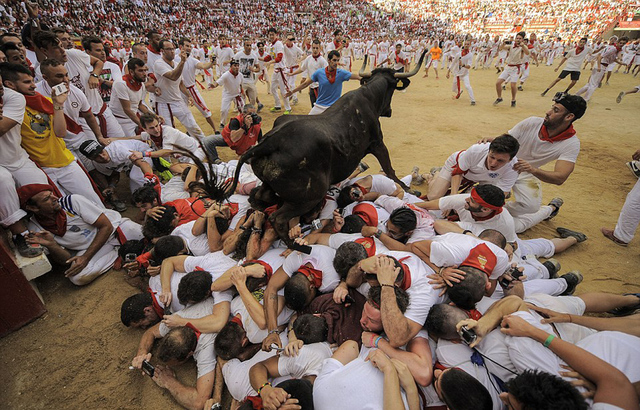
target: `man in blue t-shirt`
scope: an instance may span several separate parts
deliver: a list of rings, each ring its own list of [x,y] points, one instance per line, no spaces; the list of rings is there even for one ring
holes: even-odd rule
[[[342,91],[342,83],[351,79],[361,80],[359,74],[353,74],[345,70],[337,68],[341,57],[339,51],[333,50],[328,53],[328,67],[319,69],[312,74],[311,78],[308,78],[297,87],[286,94],[285,98],[302,90],[314,82],[318,82],[318,96],[315,104],[308,115],[316,115],[322,113],[340,98]]]

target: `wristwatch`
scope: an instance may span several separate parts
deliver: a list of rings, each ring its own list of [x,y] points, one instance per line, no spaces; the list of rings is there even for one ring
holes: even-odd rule
[[[378,229],[374,235],[375,237],[379,239],[383,232],[379,229]]]
[[[221,410],[222,408],[221,403],[218,402],[213,404],[212,405],[210,409],[211,410]]]
[[[99,78],[99,75],[98,75],[94,73],[90,73],[90,76],[95,78]]]

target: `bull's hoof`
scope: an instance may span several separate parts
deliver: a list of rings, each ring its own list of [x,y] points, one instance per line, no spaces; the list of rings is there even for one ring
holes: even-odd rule
[[[409,190],[408,192],[411,194],[416,195],[414,196],[420,197],[421,195],[421,191],[415,190]]]

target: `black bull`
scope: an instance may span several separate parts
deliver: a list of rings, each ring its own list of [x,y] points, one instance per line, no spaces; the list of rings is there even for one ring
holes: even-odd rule
[[[305,214],[317,207],[324,198],[330,185],[343,181],[354,171],[361,160],[370,153],[376,157],[386,174],[406,190],[410,189],[398,179],[390,161],[388,150],[384,143],[379,116],[391,117],[391,101],[394,91],[406,88],[409,84],[408,78],[418,71],[424,58],[424,52],[412,73],[396,74],[392,69],[376,69],[370,74],[363,74],[367,62],[366,56],[360,73],[363,78],[361,87],[345,94],[322,114],[313,116],[303,115],[282,116],[277,118],[271,131],[266,134],[263,141],[246,152],[241,158],[237,166],[234,182],[229,192],[234,192],[242,164],[249,161],[255,174],[263,183],[256,198],[273,198],[274,192],[283,203],[270,217],[271,222],[282,239],[288,242],[288,224],[290,219]]]

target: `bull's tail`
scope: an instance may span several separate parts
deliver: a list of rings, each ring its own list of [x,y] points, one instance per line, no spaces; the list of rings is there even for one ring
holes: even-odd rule
[[[245,152],[241,157],[238,162],[234,176],[231,184],[227,191],[227,197],[232,195],[235,191],[238,183],[241,170],[243,164],[249,163],[251,159],[257,156],[264,156],[270,153],[275,151],[277,149],[271,141],[272,139],[265,137],[262,141]]]

